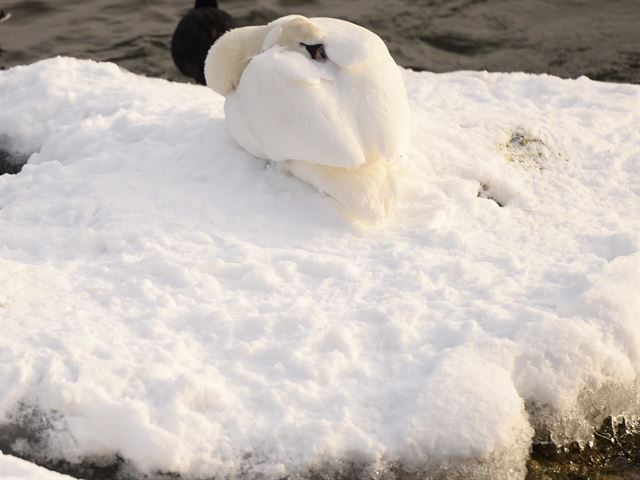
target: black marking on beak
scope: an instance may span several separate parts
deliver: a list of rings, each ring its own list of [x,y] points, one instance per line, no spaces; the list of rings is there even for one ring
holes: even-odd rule
[[[319,44],[309,45],[302,43],[300,45],[304,46],[310,55],[313,60],[321,60],[327,58],[324,46],[323,44]]]

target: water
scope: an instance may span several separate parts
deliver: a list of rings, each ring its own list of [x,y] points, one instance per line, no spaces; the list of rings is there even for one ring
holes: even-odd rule
[[[545,72],[564,77],[588,76],[598,80],[640,83],[640,2],[635,0],[270,0],[220,0],[221,7],[237,18],[241,25],[263,23],[288,13],[299,13],[309,16],[330,16],[343,18],[370,28],[382,36],[399,64],[416,69],[441,72],[465,69],[470,70]],[[12,13],[12,18],[0,26],[0,66],[7,68],[56,55],[66,55],[115,62],[133,72],[187,82],[172,64],[169,48],[171,35],[178,19],[192,5],[192,1],[149,0],[133,2],[122,0],[52,0],[0,0],[0,8]]]

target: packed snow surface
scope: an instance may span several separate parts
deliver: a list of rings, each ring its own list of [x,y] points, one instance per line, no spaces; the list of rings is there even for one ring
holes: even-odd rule
[[[106,458],[117,453],[140,472],[178,472],[187,477],[275,478],[321,468],[339,469],[353,459],[370,467],[369,476],[393,475],[392,464],[409,471],[448,472],[449,478],[473,478],[489,471],[496,478],[522,478],[534,429],[549,429],[555,441],[588,440],[592,427],[607,414],[637,416],[640,348],[638,233],[640,216],[639,117],[640,87],[519,74],[403,72],[413,115],[409,161],[398,167],[401,193],[395,214],[382,223],[364,224],[348,217],[336,201],[244,152],[229,136],[222,113],[224,99],[207,88],[132,75],[112,64],[56,58],[0,72],[0,146],[5,150],[33,154],[20,174],[0,176],[2,245],[1,424],[37,433],[37,440],[15,438],[11,450],[32,458]]]

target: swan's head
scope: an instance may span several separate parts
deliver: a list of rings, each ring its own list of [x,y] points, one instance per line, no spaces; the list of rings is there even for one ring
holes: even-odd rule
[[[324,43],[326,32],[321,28],[304,17],[296,15],[281,18],[265,26],[255,26],[236,28],[227,32],[215,42],[209,51],[205,63],[204,72],[207,86],[225,97],[236,88],[240,80],[242,73],[252,57],[278,44],[287,49],[299,52],[315,60],[322,60],[326,58]]]
[[[282,25],[282,29],[278,44],[279,44],[290,50],[299,52],[310,57],[315,60],[321,60],[326,58],[324,42],[326,33],[323,29],[302,16],[296,16]]]

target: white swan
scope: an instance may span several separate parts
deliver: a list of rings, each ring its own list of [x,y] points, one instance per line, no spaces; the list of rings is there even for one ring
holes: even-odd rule
[[[409,107],[400,71],[380,37],[364,28],[342,20],[327,18],[307,18],[296,15],[281,18],[267,25],[238,28],[227,32],[212,46],[205,63],[205,77],[208,86],[226,97],[225,114],[231,134],[245,150],[257,157],[269,160],[338,200],[357,216],[379,218],[384,216],[392,205],[396,193],[393,164],[409,147]]]

